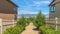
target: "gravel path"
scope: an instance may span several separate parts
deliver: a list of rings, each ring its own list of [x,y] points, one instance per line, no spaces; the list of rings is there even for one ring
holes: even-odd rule
[[[38,30],[34,30],[36,27],[32,24],[34,23],[30,23],[21,34],[39,34],[39,31]]]

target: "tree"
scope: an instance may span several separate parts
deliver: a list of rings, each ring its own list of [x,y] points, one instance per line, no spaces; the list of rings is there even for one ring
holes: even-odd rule
[[[45,18],[44,14],[42,14],[41,10],[37,15],[34,22],[34,25],[38,28],[43,25],[45,24]]]

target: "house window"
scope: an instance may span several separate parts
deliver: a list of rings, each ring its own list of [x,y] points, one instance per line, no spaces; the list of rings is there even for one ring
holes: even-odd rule
[[[18,8],[14,7],[14,11],[18,10],[16,9]]]
[[[56,8],[54,7],[56,6],[52,6],[52,11],[55,11]]]

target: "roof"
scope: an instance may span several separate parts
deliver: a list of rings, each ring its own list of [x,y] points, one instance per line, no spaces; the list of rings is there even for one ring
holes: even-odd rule
[[[52,6],[58,4],[56,3],[60,3],[60,0],[53,0],[49,6]]]
[[[53,4],[52,3],[56,0],[53,0],[49,5],[49,6]]]
[[[16,4],[9,0],[6,1],[8,1],[12,4],[16,6],[17,8],[18,6]]]

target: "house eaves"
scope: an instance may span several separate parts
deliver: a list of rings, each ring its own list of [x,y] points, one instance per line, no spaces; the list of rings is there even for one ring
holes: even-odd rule
[[[54,0],[48,5],[51,6],[52,6],[55,0]]]
[[[60,3],[60,0],[53,0],[50,4],[49,6],[52,6],[57,4]]]
[[[10,0],[6,0],[15,6],[18,7],[17,5]]]

